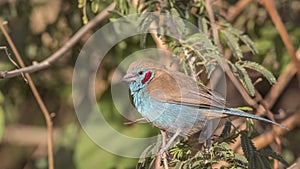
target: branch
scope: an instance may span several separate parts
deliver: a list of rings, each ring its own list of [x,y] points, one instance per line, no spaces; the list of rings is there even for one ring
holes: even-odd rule
[[[252,0],[240,0],[242,1],[238,1],[235,5],[230,7],[228,10],[226,17],[226,18],[229,22],[233,22],[231,21],[235,20],[236,17],[240,15],[240,13],[244,11],[245,8],[250,4]]]
[[[296,55],[293,45],[289,36],[276,9],[275,5],[274,0],[261,0],[261,2],[265,7],[269,14],[279,33],[284,43],[291,58],[291,59],[295,65],[297,72],[299,83],[300,81],[300,63],[297,58]]]
[[[255,100],[250,97],[244,88],[236,78],[232,72],[226,62],[225,64],[224,62],[223,67],[227,75],[231,80],[246,102],[251,106],[255,108],[256,108],[257,115],[261,115],[268,111],[269,116],[270,114],[270,110],[269,110],[273,105],[285,87],[292,78],[294,73],[295,72],[290,68],[294,66],[289,66],[288,72],[278,80],[280,81],[275,85],[274,86],[267,97],[263,101],[260,97],[260,104],[258,104]],[[281,34],[282,38],[285,38],[284,42],[285,41],[290,54],[293,58],[297,58],[296,57],[293,47],[290,42],[290,40],[283,26],[282,26],[284,31],[280,30],[278,31],[281,32],[285,32],[285,34]],[[211,5],[209,5],[209,0],[206,0],[206,7],[209,16],[210,22],[215,22],[214,17],[212,12]],[[280,142],[278,138],[278,135],[273,135],[273,141],[275,138],[280,145]],[[218,42],[218,37],[217,39],[214,35],[214,40],[217,45],[219,46],[220,42]],[[216,30],[215,25],[216,24],[211,24],[213,30]],[[269,102],[267,101],[272,101],[271,104],[265,104]],[[257,98],[260,94],[256,93]],[[279,21],[281,21],[280,19],[279,17]],[[296,63],[295,60],[294,63]]]
[[[164,169],[169,169],[168,165],[167,154],[166,152],[163,152],[162,157],[161,157],[163,161],[164,167]],[[160,129],[162,136],[162,148],[166,146],[166,142],[167,136],[165,131],[161,130]]]
[[[235,76],[231,70],[226,62],[225,61],[222,63],[223,69],[224,67],[225,72],[244,99],[249,105],[255,108],[257,107],[257,103],[251,98],[245,89]],[[205,0],[205,5],[211,25],[213,32],[214,43],[218,46],[219,53],[222,53],[222,46],[219,39],[218,32],[215,22],[215,20],[211,4],[211,0]]]
[[[109,11],[113,10],[115,7],[115,3],[112,3],[105,9],[88,23],[84,26],[76,33],[74,35],[66,44],[53,54],[49,57],[43,61],[39,63],[34,63],[33,65],[10,71],[0,71],[0,78],[10,78],[21,75],[23,73],[31,73],[47,68],[52,64],[58,59],[61,57],[75,45],[87,32],[96,26],[104,19],[109,15]]]
[[[215,19],[211,4],[212,0],[205,0],[205,5],[208,15],[208,19],[209,17],[210,24],[212,28],[214,43],[218,46],[219,52],[223,50],[223,48],[221,44],[219,39],[219,35]]]
[[[290,82],[296,73],[295,66],[293,63],[290,63],[287,67],[284,73],[279,76],[276,84],[274,84],[262,102],[268,103],[266,105],[267,109],[271,109],[284,90]],[[256,115],[261,116],[259,115],[263,115],[266,111],[266,109],[260,104],[256,110]],[[233,149],[237,149],[239,147],[240,143],[240,141],[238,140],[232,145]],[[296,53],[296,54],[300,56],[300,49],[299,47]],[[245,124],[244,124],[240,126],[240,128],[244,128],[245,126]]]
[[[30,88],[43,114],[46,121],[47,128],[48,132],[48,138],[47,136],[48,142],[48,168],[50,169],[54,169],[54,165],[53,148],[53,125],[52,120],[50,114],[47,109],[37,90],[35,85],[32,80],[30,75],[27,73],[25,73],[25,76],[28,81],[29,85]],[[22,59],[22,58],[16,48],[11,38],[8,34],[2,23],[0,23],[0,27],[5,37],[13,52],[17,59],[17,60],[21,67],[25,67],[25,65]]]

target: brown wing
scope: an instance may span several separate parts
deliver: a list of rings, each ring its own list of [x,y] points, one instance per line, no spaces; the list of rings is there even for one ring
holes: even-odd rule
[[[156,69],[154,78],[151,81],[147,87],[149,93],[151,97],[159,101],[164,102],[180,104],[190,106],[200,107],[207,108],[213,107],[217,108],[224,109],[225,105],[225,100],[212,91],[203,86],[199,86],[193,79],[180,72],[170,72],[166,70],[160,69]]]

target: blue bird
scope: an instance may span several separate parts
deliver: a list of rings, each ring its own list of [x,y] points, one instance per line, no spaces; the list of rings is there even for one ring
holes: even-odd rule
[[[140,59],[130,64],[126,74],[123,78],[122,81],[129,83],[130,92],[133,97],[133,103],[140,114],[149,122],[160,129],[174,134],[165,147],[161,149],[160,153],[166,152],[172,143],[179,135],[184,137],[189,136],[197,132],[205,133],[199,141],[202,142],[209,138],[214,132],[209,126],[216,122],[221,118],[227,117],[232,115],[255,119],[270,123],[285,128],[286,127],[273,121],[237,110],[228,108],[225,107],[225,99],[221,97],[213,91],[204,86],[200,86],[190,77],[178,71],[170,71],[163,65],[151,59]]]

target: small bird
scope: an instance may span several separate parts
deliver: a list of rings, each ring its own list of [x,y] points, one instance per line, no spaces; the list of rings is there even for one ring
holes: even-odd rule
[[[206,133],[203,138],[199,138],[202,142],[209,138],[214,131],[208,126],[223,117],[227,117],[232,115],[255,119],[267,122],[285,128],[286,127],[273,121],[237,110],[225,107],[225,99],[220,96],[215,92],[207,88],[208,87],[198,85],[192,78],[178,71],[170,71],[163,65],[151,59],[140,59],[130,64],[126,74],[123,78],[122,81],[129,83],[130,92],[133,97],[133,103],[140,114],[149,122],[160,129],[174,134],[165,147],[161,149],[160,153],[166,152],[172,143],[179,135],[184,137],[189,136],[197,132]]]

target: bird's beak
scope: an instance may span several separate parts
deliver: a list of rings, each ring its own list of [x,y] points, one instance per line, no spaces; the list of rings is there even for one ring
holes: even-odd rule
[[[135,75],[131,73],[128,73],[124,75],[122,79],[123,82],[127,82],[128,83],[136,81],[136,76]]]

